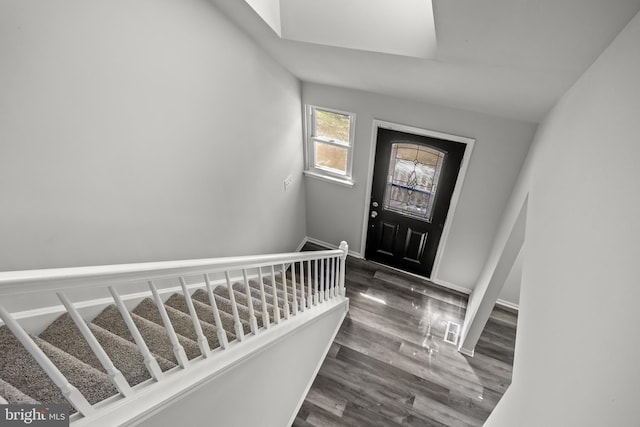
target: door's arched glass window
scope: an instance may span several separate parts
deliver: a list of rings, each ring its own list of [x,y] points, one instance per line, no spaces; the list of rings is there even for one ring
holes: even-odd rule
[[[426,221],[431,221],[440,175],[446,154],[445,152],[424,145],[409,143],[393,143],[389,163],[387,183],[384,198],[384,209]]]

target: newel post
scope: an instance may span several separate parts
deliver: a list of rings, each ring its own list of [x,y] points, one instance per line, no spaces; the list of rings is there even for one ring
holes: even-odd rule
[[[340,267],[339,286],[340,292],[343,297],[346,296],[345,285],[345,270],[346,258],[348,254],[348,245],[346,241],[341,241],[339,249],[343,251],[342,255],[340,257]]]

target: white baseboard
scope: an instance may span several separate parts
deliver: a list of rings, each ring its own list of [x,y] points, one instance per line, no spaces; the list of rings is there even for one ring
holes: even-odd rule
[[[445,281],[438,279],[426,279],[437,285],[453,290],[469,295],[471,294],[472,290],[468,288],[461,286]],[[420,277],[422,276],[417,276]]]
[[[473,358],[475,351],[474,349],[470,350],[468,350],[464,348],[461,347],[457,350],[462,354]]]

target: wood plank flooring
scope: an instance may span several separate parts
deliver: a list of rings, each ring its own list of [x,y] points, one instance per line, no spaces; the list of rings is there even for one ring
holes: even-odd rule
[[[314,426],[391,426],[456,427],[481,426],[506,390],[511,380],[517,314],[496,307],[472,358],[460,354],[454,345],[443,341],[446,325],[450,320],[462,326],[467,302],[466,295],[438,287],[428,282],[367,261],[349,258],[347,262],[346,286],[350,304],[350,310],[293,424],[297,427]]]

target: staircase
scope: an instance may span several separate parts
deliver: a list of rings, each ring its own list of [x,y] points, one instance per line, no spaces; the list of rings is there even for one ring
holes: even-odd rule
[[[62,404],[68,407],[72,426],[123,425],[142,419],[145,414],[156,411],[196,385],[209,380],[244,358],[251,357],[296,329],[332,311],[347,309],[348,303],[344,295],[344,271],[347,246],[344,242],[338,250],[198,260],[0,273],[0,404]],[[4,305],[37,295],[39,300],[55,295],[62,304],[14,311]]]

